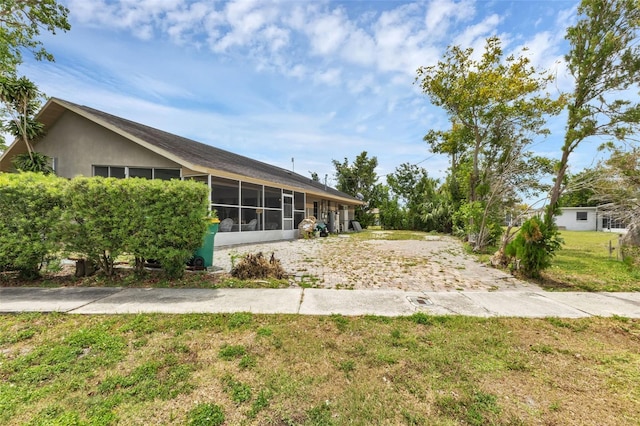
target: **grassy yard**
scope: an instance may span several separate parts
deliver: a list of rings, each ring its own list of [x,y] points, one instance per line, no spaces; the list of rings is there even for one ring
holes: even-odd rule
[[[481,319],[462,317],[436,317],[419,314],[405,318],[268,316],[240,313],[228,315],[199,315],[77,316],[54,314],[0,315],[0,425],[184,424],[201,425],[526,425],[533,424],[632,425],[640,424],[640,321],[620,318],[567,320]]]
[[[544,279],[541,284],[548,289],[571,291],[640,291],[640,270],[632,268],[616,258],[616,253],[618,249],[618,234],[599,232],[588,232],[562,231],[561,235],[565,243],[553,261],[552,267],[543,273]],[[610,256],[609,252],[609,242],[615,249]]]

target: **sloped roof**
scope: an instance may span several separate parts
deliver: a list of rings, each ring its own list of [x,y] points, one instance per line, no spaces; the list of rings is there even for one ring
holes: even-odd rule
[[[39,120],[47,126],[53,125],[66,108],[96,123],[115,131],[121,135],[152,150],[157,153],[193,170],[202,170],[208,173],[223,172],[272,183],[276,186],[281,186],[298,189],[304,192],[322,195],[332,199],[338,199],[349,204],[362,204],[361,200],[294,172],[189,139],[97,110],[92,108],[52,97],[39,114]]]

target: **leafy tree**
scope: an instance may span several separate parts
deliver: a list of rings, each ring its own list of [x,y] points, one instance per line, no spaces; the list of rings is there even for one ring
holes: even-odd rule
[[[640,227],[640,148],[636,147],[629,150],[615,149],[611,156],[602,166],[597,169],[597,178],[593,187],[593,198],[597,204],[601,205],[602,209],[608,212],[613,218],[630,225]]]
[[[29,133],[38,132],[38,127],[33,120],[33,114],[27,114],[25,110],[30,103],[39,99],[36,86],[25,77],[17,78],[17,67],[23,60],[23,53],[27,51],[31,52],[37,60],[44,60],[53,61],[53,57],[44,47],[38,39],[42,30],[55,34],[57,30],[67,31],[71,28],[68,19],[68,9],[54,0],[1,0],[0,5],[0,77],[1,81],[0,100],[3,108],[0,112],[0,128],[7,131],[15,136],[21,136],[25,141],[35,139],[34,135]],[[0,152],[7,148],[4,139],[0,137]],[[31,146],[27,145],[30,154]]]
[[[628,230],[621,240],[621,253],[625,262],[633,267],[640,267],[640,148],[636,147],[629,150],[615,149],[611,156],[598,170],[598,179],[595,185],[594,197],[600,204],[600,210],[606,213],[609,218],[618,221],[627,226]]]
[[[368,153],[364,150],[360,155],[359,154],[351,165],[346,157],[342,163],[335,160],[332,161],[336,171],[335,175],[337,180],[336,188],[345,193],[364,200],[367,204],[357,207],[355,211],[355,219],[359,221],[363,227],[370,225],[373,219],[372,215],[369,213],[369,209],[375,207],[379,204],[381,188],[376,183],[378,178],[375,169],[378,165],[378,161],[376,157],[368,158]]]
[[[573,207],[596,206],[600,203],[596,198],[596,192],[594,187],[599,179],[598,175],[602,171],[599,169],[586,169],[574,175],[565,174],[565,180],[564,189],[559,200],[559,205],[563,207]]]
[[[41,162],[43,155],[35,158],[32,142],[44,135],[44,126],[35,119],[35,115],[40,107],[43,96],[35,84],[25,77],[17,78],[0,76],[0,101],[4,106],[3,111],[5,116],[10,118],[1,128],[17,137],[21,138],[27,149],[27,157],[16,159],[21,170],[49,172],[47,168],[43,168]]]
[[[524,56],[503,58],[501,43],[497,37],[487,39],[484,53],[479,61],[473,58],[473,49],[463,49],[457,46],[450,47],[442,60],[435,66],[419,68],[417,79],[433,104],[442,107],[450,117],[452,124],[451,130],[446,132],[430,132],[425,138],[434,152],[448,153],[452,160],[452,171],[457,174],[456,179],[458,184],[465,182],[467,192],[468,214],[461,216],[468,218],[467,231],[474,234],[474,249],[481,250],[494,240],[495,220],[505,188],[519,180],[525,164],[521,162],[516,166],[519,158],[528,155],[526,149],[534,136],[549,134],[544,126],[546,115],[559,113],[564,103],[564,98],[552,99],[548,93],[541,93],[553,77],[545,72],[538,73]],[[469,165],[467,170],[460,166]]]
[[[14,75],[17,67],[22,61],[22,55],[25,50],[32,52],[36,59],[52,61],[53,57],[43,46],[38,37],[43,29],[53,34],[59,29],[65,31],[71,29],[68,20],[68,9],[54,0],[3,0],[0,4],[0,76]]]
[[[317,172],[310,172],[312,181],[316,182],[320,182],[320,180],[319,176]]]
[[[20,154],[15,156],[12,163],[16,170],[26,172],[35,172],[42,173],[46,175],[53,174],[54,171],[50,163],[50,158],[45,155],[38,152]]]
[[[424,224],[422,218],[421,208],[425,200],[427,186],[437,184],[437,182],[429,178],[426,169],[408,163],[404,163],[397,167],[394,173],[387,175],[387,183],[392,192],[398,197],[400,202],[406,209],[407,222],[405,226],[411,229],[424,229]]]
[[[557,210],[569,163],[569,157],[584,140],[593,136],[603,136],[625,142],[637,130],[640,119],[640,104],[632,91],[637,89],[640,79],[640,0],[582,0],[578,10],[580,18],[575,25],[568,28],[565,38],[569,41],[570,49],[565,58],[569,70],[575,81],[568,112],[567,124],[563,147],[554,185],[550,193],[550,201],[545,213],[545,221],[551,223]]]

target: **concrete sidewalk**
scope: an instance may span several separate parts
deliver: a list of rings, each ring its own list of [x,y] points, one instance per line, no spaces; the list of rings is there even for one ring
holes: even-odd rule
[[[513,317],[556,317],[573,318],[616,315],[632,318],[640,318],[640,293],[586,293],[570,292],[560,293],[536,291],[464,292],[410,292],[387,290],[339,290],[294,288],[284,289],[152,289],[126,288],[0,288],[0,313],[34,312],[64,312],[73,314],[182,313],[219,313],[248,312],[266,314],[288,314],[321,315],[339,314],[353,316],[370,314],[384,316],[401,316],[421,312],[437,315],[462,315],[484,317],[502,316]]]

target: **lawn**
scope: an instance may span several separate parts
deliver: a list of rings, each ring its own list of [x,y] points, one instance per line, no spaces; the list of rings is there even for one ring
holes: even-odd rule
[[[547,289],[569,291],[640,291],[640,270],[631,267],[617,259],[618,245],[618,234],[599,232],[562,231],[561,236],[565,243],[552,262],[552,267],[543,273],[544,279],[541,284]],[[609,243],[615,250],[610,254],[609,249]]]
[[[56,314],[0,315],[0,425],[178,424],[207,425],[520,425],[537,424],[636,425],[640,423],[640,321],[615,317],[568,320],[448,317],[429,316],[419,313],[407,318],[273,316],[240,313],[225,315],[157,315],[79,316]]]

